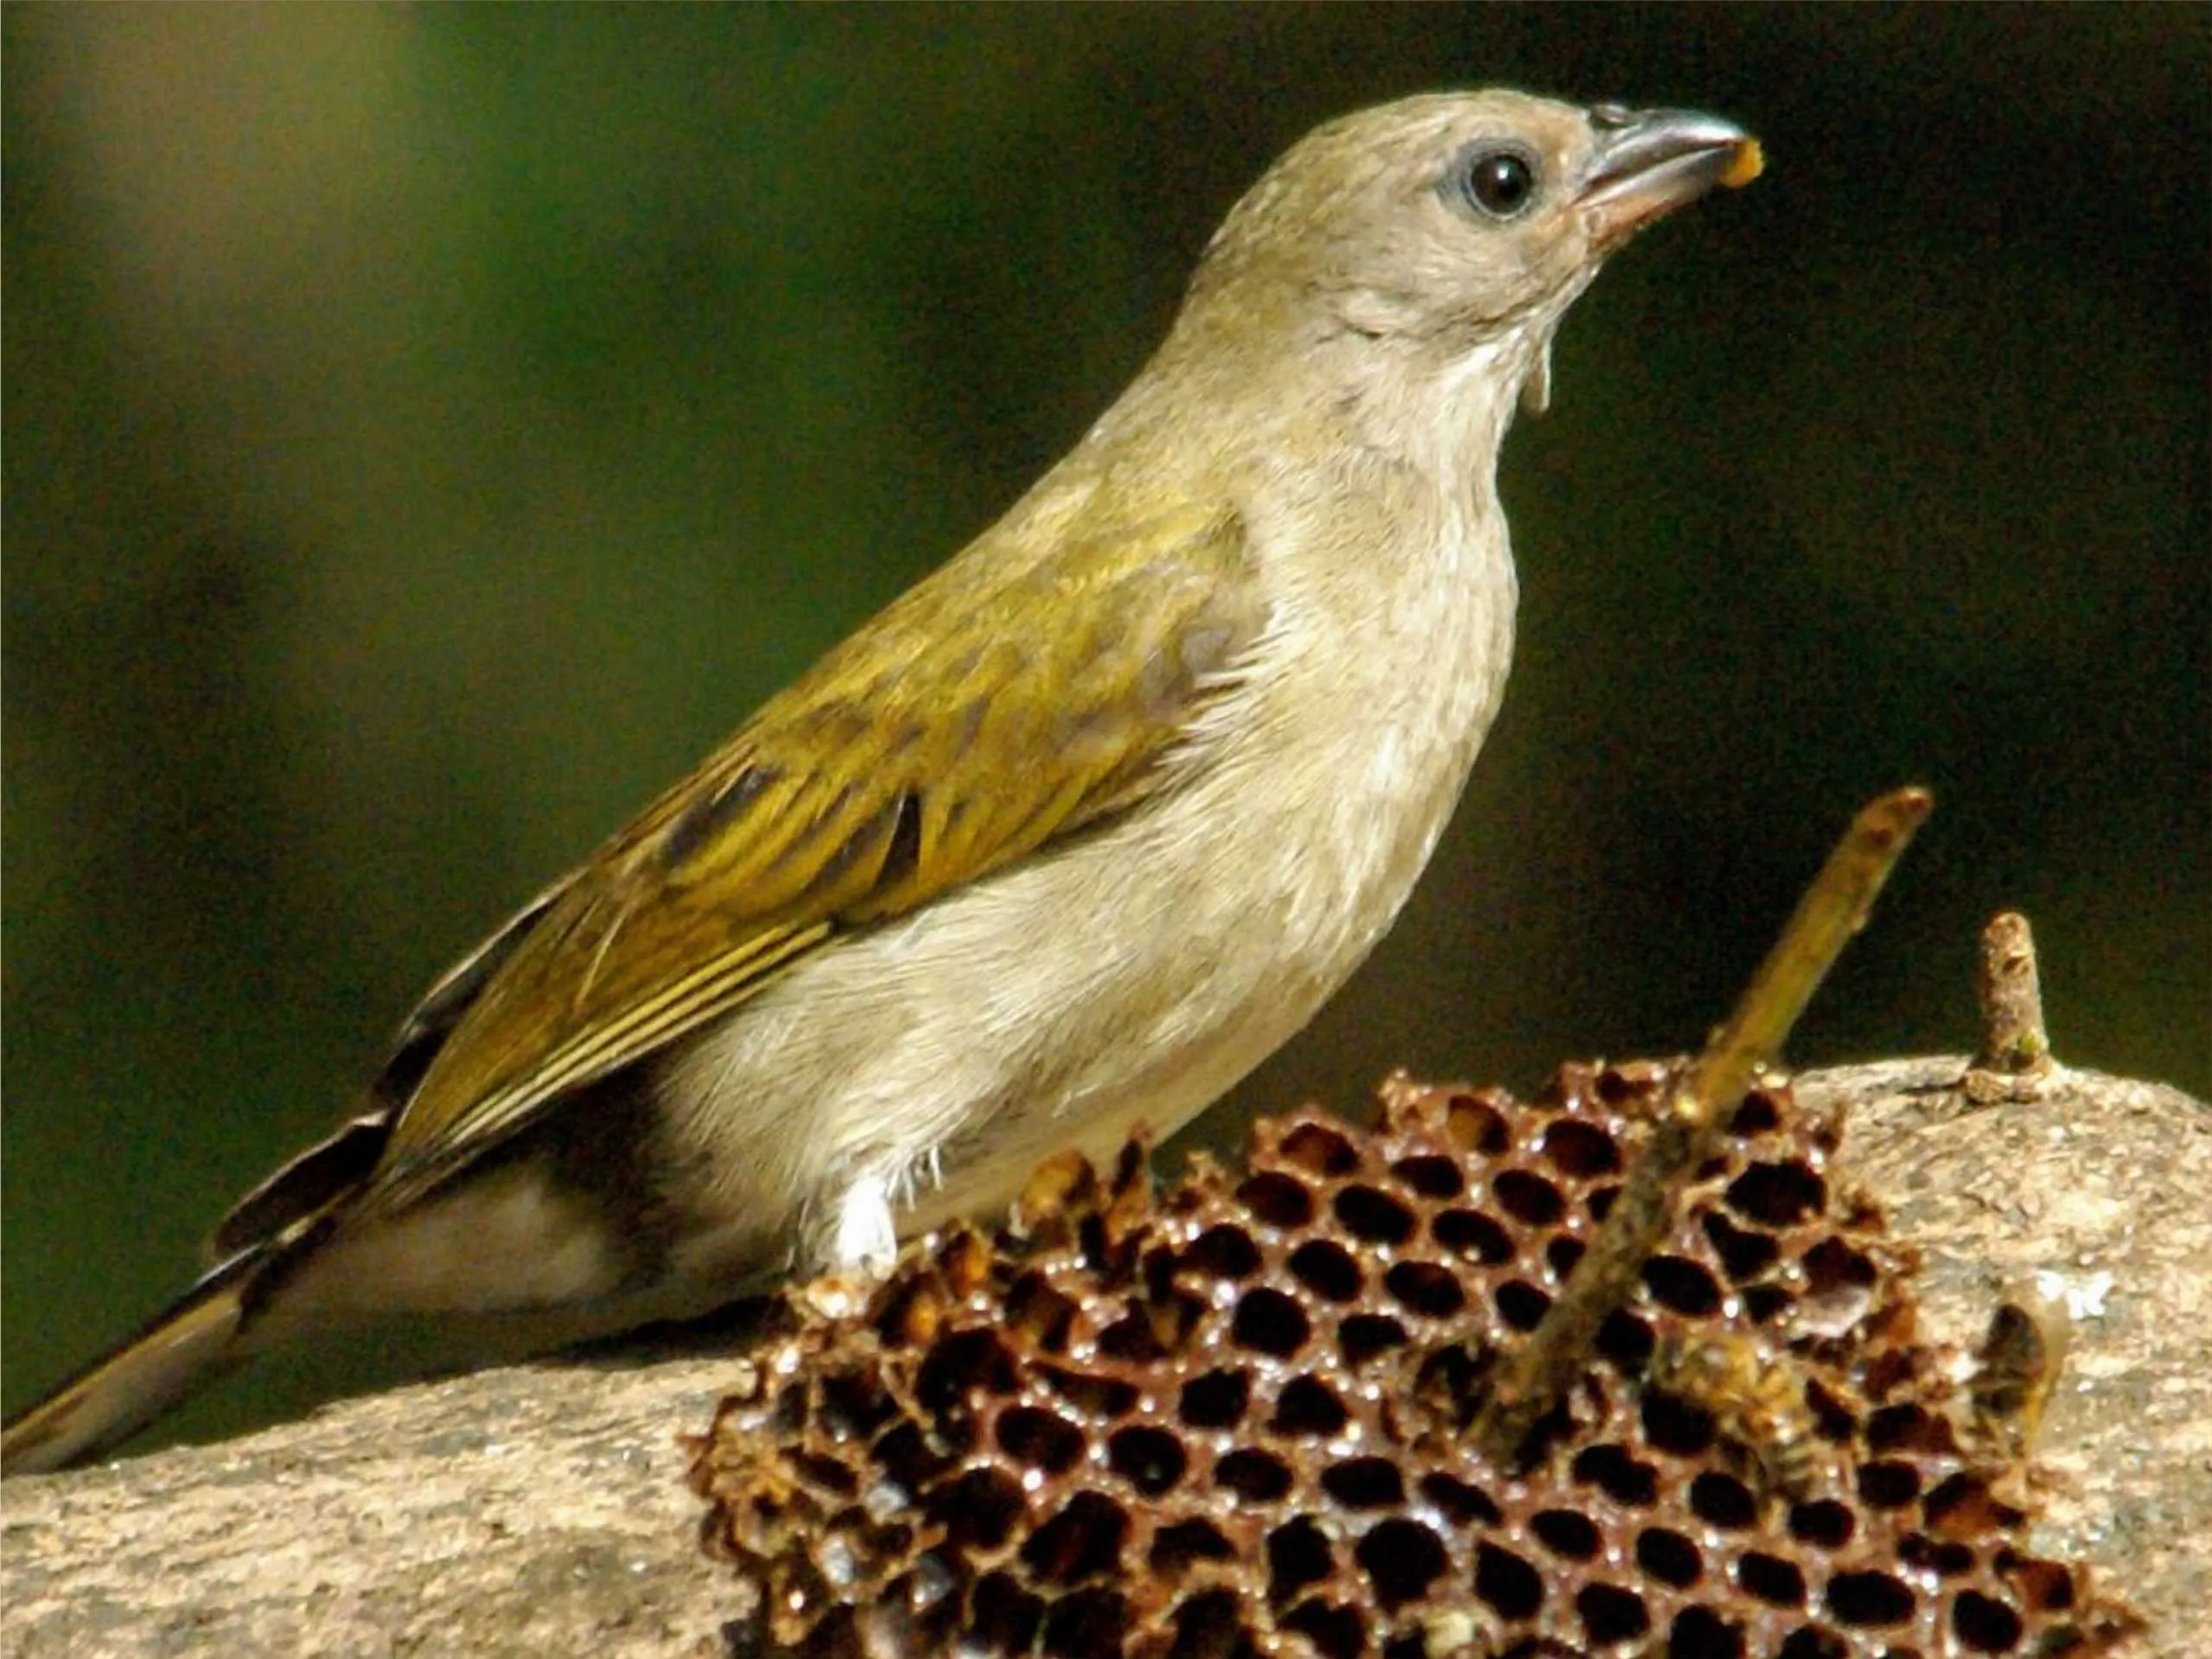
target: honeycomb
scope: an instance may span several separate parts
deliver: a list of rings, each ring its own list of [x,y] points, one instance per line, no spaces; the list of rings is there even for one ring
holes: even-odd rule
[[[2120,1647],[2137,1622],[2074,1567],[2031,1554],[2021,1438],[1976,1405],[1960,1356],[1915,1340],[1914,1256],[1834,1168],[1841,1125],[1801,1110],[1783,1082],[1754,1089],[1685,1190],[1631,1299],[1608,1317],[1571,1391],[1501,1467],[1483,1460],[1468,1433],[1500,1359],[1527,1338],[1584,1254],[1652,1126],[1671,1069],[1652,1063],[1565,1068],[1534,1100],[1390,1081],[1371,1132],[1310,1110],[1258,1124],[1241,1171],[1205,1162],[1156,1199],[1137,1147],[1105,1177],[1073,1158],[1044,1167],[1001,1235],[958,1228],[911,1247],[881,1285],[795,1291],[694,1455],[708,1546],[746,1581],[727,1633],[733,1653],[1231,1659],[1272,1654],[1402,1659],[1583,1654],[1717,1659],[2096,1654]]]

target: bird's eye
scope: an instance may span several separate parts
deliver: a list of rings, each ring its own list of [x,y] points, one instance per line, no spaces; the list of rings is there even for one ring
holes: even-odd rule
[[[1479,144],[1466,153],[1455,170],[1457,188],[1464,200],[1484,215],[1495,219],[1511,219],[1523,210],[1537,193],[1537,175],[1534,162],[1520,149]]]

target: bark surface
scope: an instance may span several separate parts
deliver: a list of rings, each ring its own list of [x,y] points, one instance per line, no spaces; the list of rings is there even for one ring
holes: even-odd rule
[[[741,1592],[697,1544],[702,1508],[685,1486],[684,1435],[704,1432],[736,1362],[727,1353],[510,1367],[353,1400],[252,1437],[0,1485],[0,1655],[47,1656],[711,1655]],[[1845,1159],[1926,1257],[1920,1286],[1931,1335],[1971,1346],[1998,1292],[2042,1271],[2078,1311],[2072,1350],[2042,1434],[2049,1479],[2038,1545],[2088,1564],[2152,1621],[2142,1654],[2168,1659],[2202,1655],[2212,1567],[2212,1110],[2171,1088],[2068,1069],[1965,1088],[1966,1060],[1929,1057],[1801,1075],[1800,1092],[1848,1104]]]

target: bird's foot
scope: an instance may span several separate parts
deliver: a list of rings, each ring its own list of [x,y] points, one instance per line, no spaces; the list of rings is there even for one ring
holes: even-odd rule
[[[880,1279],[896,1258],[898,1244],[889,1183],[873,1175],[861,1177],[848,1188],[839,1203],[829,1263],[832,1271]]]

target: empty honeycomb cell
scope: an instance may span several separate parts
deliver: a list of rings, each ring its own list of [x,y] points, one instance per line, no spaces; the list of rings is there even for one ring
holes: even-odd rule
[[[1177,1580],[1199,1563],[1225,1561],[1233,1559],[1237,1552],[1229,1539],[1213,1523],[1202,1520],[1189,1520],[1162,1527],[1156,1532],[1149,1551],[1147,1565],[1152,1573],[1169,1581]]]
[[[1974,1590],[1962,1591],[1954,1600],[1951,1613],[1952,1632],[1967,1652],[1983,1654],[2005,1654],[2015,1651],[2022,1640],[2025,1626],[2019,1614],[2002,1602]]]
[[[1712,1210],[1700,1217],[1700,1226],[1731,1280],[1741,1286],[1771,1270],[1779,1258],[1779,1247],[1774,1236],[1765,1232],[1737,1227],[1722,1211]]]
[[[1725,1203],[1744,1218],[1775,1229],[1798,1224],[1821,1209],[1826,1201],[1826,1185],[1820,1176],[1801,1161],[1754,1163],[1726,1188]]]
[[[1738,1586],[1756,1600],[1784,1609],[1802,1607],[1807,1593],[1804,1573],[1794,1563],[1765,1552],[1748,1551],[1738,1558],[1735,1567]]]
[[[1483,1490],[1449,1474],[1433,1471],[1422,1477],[1418,1490],[1422,1499],[1435,1507],[1447,1520],[1460,1527],[1496,1527],[1503,1523],[1504,1513]]]
[[[1712,1413],[1674,1394],[1653,1387],[1641,1394],[1640,1420],[1645,1441],[1651,1448],[1680,1458],[1699,1458],[1712,1452],[1716,1443],[1716,1426]]]
[[[1072,1467],[1082,1456],[1087,1447],[1083,1431],[1055,1413],[1040,1408],[1023,1407],[1004,1413],[998,1420],[997,1438],[1001,1449],[1023,1465],[1056,1474]]]
[[[1506,1214],[1528,1228],[1546,1228],[1555,1225],[1565,1211],[1565,1200],[1559,1188],[1546,1175],[1522,1168],[1502,1171],[1491,1182],[1492,1195]]]
[[[1258,1271],[1263,1262],[1260,1252],[1245,1228],[1230,1223],[1209,1228],[1191,1242],[1183,1254],[1182,1265],[1214,1278],[1242,1280]]]
[[[1547,1509],[1530,1517],[1529,1531],[1552,1554],[1570,1560],[1588,1561],[1596,1558],[1602,1550],[1603,1540],[1597,1526],[1589,1517],[1576,1510]]]
[[[1383,1611],[1391,1611],[1426,1596],[1434,1582],[1448,1570],[1450,1560],[1444,1545],[1429,1528],[1415,1521],[1393,1518],[1379,1523],[1366,1533],[1355,1549],[1355,1557]]]
[[[1637,1534],[1635,1558],[1642,1574],[1656,1583],[1677,1589],[1689,1589],[1696,1585],[1704,1573],[1703,1559],[1696,1544],[1680,1533],[1664,1528],[1645,1528]]]
[[[1832,1554],[1847,1547],[1856,1530],[1856,1519],[1851,1507],[1832,1499],[1821,1499],[1792,1505],[1787,1523],[1791,1537],[1806,1547]]]
[[[1444,1211],[1431,1222],[1431,1235],[1437,1243],[1457,1255],[1473,1258],[1486,1266],[1497,1266],[1514,1260],[1518,1251],[1511,1235],[1495,1219],[1480,1210],[1456,1209]]]
[[[1116,1431],[1108,1441],[1108,1464],[1147,1498],[1157,1498],[1171,1490],[1182,1478],[1189,1460],[1177,1437],[1163,1428],[1132,1426]]]
[[[1678,1613],[1668,1629],[1667,1659],[1746,1659],[1746,1647],[1741,1629],[1703,1607],[1688,1607]]]
[[[1393,1350],[1402,1348],[1410,1342],[1410,1336],[1403,1324],[1389,1316],[1362,1313],[1348,1317],[1339,1322],[1337,1330],[1339,1350],[1347,1370],[1356,1372],[1370,1361]]]
[[[1294,1355],[1305,1347],[1311,1332],[1309,1318],[1296,1299],[1281,1291],[1263,1287],[1247,1292],[1237,1303],[1232,1339],[1241,1348],[1282,1358]]]
[[[934,1518],[947,1528],[953,1541],[960,1546],[992,1549],[1008,1539],[1025,1509],[1019,1482],[1004,1471],[991,1468],[972,1469],[940,1490],[938,1502],[932,1506]]]
[[[1239,1190],[1239,1197],[1256,1218],[1271,1226],[1284,1229],[1302,1228],[1310,1222],[1313,1213],[1313,1196],[1303,1182],[1281,1171],[1265,1171],[1250,1176]]]
[[[1552,1304],[1552,1297],[1538,1286],[1521,1279],[1513,1279],[1498,1286],[1492,1294],[1500,1317],[1508,1329],[1525,1333],[1535,1330]]]
[[[1457,1199],[1464,1190],[1465,1175],[1457,1162],[1449,1157],[1430,1154],[1398,1158],[1390,1166],[1393,1175],[1422,1199],[1434,1201]]]
[[[1730,1133],[1742,1139],[1748,1139],[1778,1128],[1781,1120],[1780,1113],[1773,1097],[1763,1090],[1754,1089],[1742,1101],[1730,1120]]]
[[[1221,1487],[1253,1503],[1272,1502],[1287,1494],[1295,1480],[1290,1464],[1271,1453],[1252,1449],[1236,1451],[1220,1459],[1214,1466],[1214,1479]]]
[[[856,1372],[825,1379],[820,1411],[821,1424],[833,1438],[843,1441],[866,1439],[898,1415],[897,1403],[882,1388],[879,1379]]]
[[[1863,1405],[1838,1395],[1827,1383],[1816,1376],[1806,1379],[1805,1404],[1812,1414],[1818,1434],[1833,1442],[1847,1444],[1857,1437]]]
[[[1840,1572],[1829,1579],[1825,1591],[1826,1605],[1830,1616],[1841,1624],[1855,1628],[1884,1628],[1904,1624],[1913,1618],[1918,1604],[1910,1586],[1892,1573],[1877,1571]]]
[[[1850,1646],[1844,1634],[1820,1625],[1805,1625],[1790,1632],[1776,1650],[1776,1659],[1849,1659]],[[1885,1644],[1879,1651],[1882,1659],[1903,1659],[1894,1649]]]
[[[1246,1616],[1240,1597],[1231,1589],[1213,1589],[1195,1594],[1178,1606],[1173,1618],[1175,1638],[1167,1659],[1231,1659],[1240,1651]]]
[[[2026,1550],[2028,1473],[1958,1427],[1971,1409],[1951,1355],[1917,1340],[1909,1253],[1884,1236],[1879,1208],[1830,1175],[1838,1120],[1806,1119],[1778,1082],[1754,1090],[1671,1209],[1627,1304],[1605,1311],[1563,1401],[1513,1469],[1488,1465],[1469,1434],[1513,1354],[1590,1261],[1593,1220],[1608,1212],[1660,1118],[1673,1071],[1643,1063],[1564,1069],[1533,1106],[1497,1090],[1431,1090],[1393,1080],[1372,1132],[1305,1112],[1259,1124],[1241,1171],[1207,1164],[1156,1200],[1133,1152],[1105,1172],[1055,1159],[1024,1192],[1016,1228],[994,1237],[965,1227],[915,1245],[863,1297],[789,1296],[694,1461],[711,1547],[754,1587],[729,1636],[733,1652],[826,1659],[1467,1659],[1501,1653],[1664,1659],[1929,1659],[2113,1652],[2132,1622],[2072,1569]]]
[[[1095,1491],[1081,1491],[1030,1535],[1019,1552],[1023,1565],[1042,1583],[1072,1586],[1107,1572],[1116,1565],[1130,1523],[1125,1509],[1110,1497]]]
[[[1980,1564],[1975,1552],[1965,1543],[1942,1541],[1914,1532],[1898,1541],[1897,1553],[1899,1560],[1908,1566],[1922,1567],[1942,1577],[1956,1577],[1975,1572]]]
[[[1613,1137],[1599,1126],[1582,1120],[1561,1119],[1546,1125],[1537,1144],[1539,1155],[1559,1174],[1580,1179],[1618,1174],[1623,1165],[1620,1151]]]
[[[2022,1557],[2008,1546],[1998,1549],[1993,1564],[2001,1578],[2016,1588],[2026,1610],[2039,1612],[2067,1611],[2075,1607],[2075,1576],[2057,1562]]]
[[[1866,1289],[1878,1281],[1878,1269],[1868,1255],[1833,1235],[1817,1241],[1800,1258],[1806,1276],[1808,1298],[1831,1297],[1845,1289]]]
[[[1482,1096],[1463,1093],[1451,1095],[1445,1106],[1445,1132],[1451,1144],[1463,1153],[1474,1153],[1483,1158],[1494,1158],[1506,1152],[1513,1141],[1505,1112]],[[1503,1101],[1502,1092],[1492,1091],[1495,1097]]]
[[[1265,1548],[1269,1599],[1278,1604],[1290,1601],[1309,1586],[1328,1579],[1335,1570],[1335,1558],[1327,1535],[1312,1517],[1301,1515],[1272,1530],[1267,1536]]]
[[[1211,1370],[1182,1384],[1176,1415],[1186,1426],[1196,1429],[1218,1429],[1233,1427],[1242,1418],[1250,1403],[1251,1374],[1241,1368]]]
[[[1646,1263],[1642,1271],[1645,1286],[1661,1306],[1672,1311],[1698,1318],[1708,1318],[1720,1308],[1722,1293],[1719,1285],[1701,1265],[1680,1256],[1661,1254]]]
[[[1003,1573],[991,1573],[981,1578],[973,1598],[975,1611],[971,1627],[973,1635],[988,1650],[1009,1654],[1028,1652],[1043,1616],[1043,1599],[1023,1590],[1010,1575]]]
[[[1701,1471],[1691,1482],[1689,1504],[1692,1514],[1713,1527],[1738,1530],[1752,1528],[1760,1520],[1760,1505],[1750,1488],[1734,1476],[1720,1471]]]
[[[1644,1318],[1625,1309],[1616,1309],[1603,1321],[1595,1344],[1598,1354],[1622,1375],[1637,1376],[1646,1373],[1656,1343],[1651,1324]]]
[[[915,1423],[901,1423],[886,1431],[870,1447],[871,1460],[884,1477],[884,1485],[904,1495],[931,1490],[948,1462],[967,1449],[966,1436],[949,1436],[935,1442]]]
[[[1157,1359],[1168,1351],[1173,1343],[1172,1332],[1162,1328],[1172,1323],[1176,1311],[1171,1305],[1152,1309],[1153,1317],[1148,1318],[1144,1312],[1133,1312],[1110,1324],[1099,1333],[1095,1344],[1100,1354],[1116,1360],[1144,1363]]]
[[[1916,1502],[1922,1488],[1921,1472],[1910,1463],[1898,1460],[1884,1460],[1862,1464],[1858,1472],[1858,1493],[1862,1503],[1873,1509],[1898,1509]]]
[[[1868,1450],[1877,1454],[1890,1454],[1901,1451],[1941,1455],[1957,1452],[1957,1445],[1947,1420],[1940,1418],[1916,1402],[1878,1408],[1868,1416],[1865,1432]]]
[[[1078,1592],[1054,1604],[1046,1616],[1041,1650],[1047,1659],[1112,1659],[1121,1651],[1129,1624],[1129,1611],[1123,1597],[1104,1587]]]
[[[1346,1177],[1359,1166],[1360,1155],[1348,1133],[1332,1124],[1310,1120],[1291,1129],[1280,1141],[1280,1156],[1284,1162],[1325,1180]]]
[[[1412,1312],[1432,1319],[1448,1318],[1460,1311],[1467,1298],[1457,1277],[1447,1268],[1434,1263],[1418,1260],[1404,1260],[1393,1264],[1385,1275],[1385,1287],[1394,1300]]]
[[[1662,1102],[1678,1072],[1674,1062],[1645,1060],[1628,1060],[1597,1068],[1564,1067],[1539,1094],[1539,1105],[1547,1097],[1565,1103],[1592,1098],[1633,1118],[1648,1119]]]
[[[1485,1540],[1478,1547],[1474,1584],[1475,1594],[1507,1621],[1525,1621],[1533,1618],[1545,1604],[1545,1586],[1542,1573],[1520,1554]]]
[[[1332,1240],[1309,1240],[1291,1254],[1286,1265],[1303,1286],[1330,1303],[1348,1303],[1359,1297],[1364,1283],[1361,1270],[1349,1252]]]
[[[1365,1624],[1355,1609],[1316,1598],[1294,1607],[1284,1618],[1284,1627],[1305,1637],[1323,1659],[1358,1659],[1365,1649],[1366,1634]]]
[[[1769,1324],[1791,1308],[1794,1299],[1788,1291],[1778,1286],[1755,1284],[1745,1288],[1741,1298],[1744,1323],[1755,1326]]]
[[[1635,1458],[1618,1445],[1603,1445],[1588,1448],[1574,1457],[1571,1476],[1576,1482],[1595,1486],[1618,1504],[1632,1507],[1647,1507],[1655,1503],[1659,1486],[1655,1465]]]
[[[1351,1415],[1342,1400],[1326,1384],[1311,1376],[1300,1376],[1288,1382],[1278,1394],[1276,1410],[1269,1426],[1274,1432],[1291,1438],[1331,1439],[1342,1432]]]
[[[1635,1592],[1610,1583],[1598,1582],[1584,1585],[1575,1593],[1574,1603],[1587,1642],[1602,1644],[1629,1641],[1646,1635],[1651,1625],[1644,1598]]]
[[[1341,1506],[1355,1511],[1400,1506],[1405,1499],[1404,1477],[1397,1463],[1383,1456],[1352,1458],[1329,1465],[1320,1473],[1321,1488]]]
[[[1361,1184],[1344,1187],[1336,1194],[1332,1205],[1337,1219],[1357,1241],[1371,1244],[1394,1245],[1405,1243],[1412,1235],[1418,1221],[1412,1209],[1398,1198],[1374,1187]]]
[[[1016,1388],[1017,1367],[1012,1356],[994,1330],[962,1331],[933,1348],[922,1366],[915,1386],[924,1406],[937,1410],[965,1400],[972,1389],[995,1394],[1012,1394]]]
[[[851,1497],[857,1493],[860,1476],[838,1459],[827,1455],[802,1453],[794,1458],[794,1464],[804,1476],[826,1494]]]

